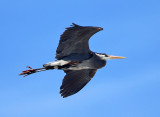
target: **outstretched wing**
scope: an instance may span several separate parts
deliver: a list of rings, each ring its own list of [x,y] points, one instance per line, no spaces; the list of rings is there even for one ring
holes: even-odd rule
[[[93,77],[95,74],[97,70],[98,69],[87,69],[85,70],[81,70],[69,71],[65,71],[66,73],[66,75],[63,80],[62,84],[60,88],[60,93],[63,98],[74,94],[81,90]]]
[[[104,29],[100,28],[100,27],[81,26],[80,26],[76,24],[72,23],[71,27],[66,28],[65,32],[61,35],[58,47],[56,51],[56,59],[62,59],[62,58],[67,56],[71,54],[86,54],[87,52],[87,55],[90,51],[88,43],[88,41],[92,35],[93,35],[97,32]]]

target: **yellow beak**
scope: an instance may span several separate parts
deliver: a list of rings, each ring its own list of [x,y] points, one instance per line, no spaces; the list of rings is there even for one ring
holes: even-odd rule
[[[123,59],[127,57],[116,56],[108,55],[108,59]]]

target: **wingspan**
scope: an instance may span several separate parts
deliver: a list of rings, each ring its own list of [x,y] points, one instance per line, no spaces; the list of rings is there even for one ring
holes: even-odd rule
[[[72,54],[86,54],[87,52],[87,55],[90,51],[89,47],[88,42],[91,36],[95,34],[97,32],[103,29],[99,27],[82,26],[80,26],[76,24],[72,23],[71,27],[66,28],[65,32],[61,35],[58,47],[56,51],[56,59],[61,59]]]
[[[81,90],[93,77],[95,74],[97,70],[98,69],[90,69],[86,70],[81,70],[69,71],[65,71],[66,73],[66,75],[63,80],[62,84],[60,88],[60,93],[62,97],[66,97],[74,94]]]

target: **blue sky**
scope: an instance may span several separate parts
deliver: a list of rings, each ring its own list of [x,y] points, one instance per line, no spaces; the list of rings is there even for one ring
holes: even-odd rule
[[[70,0],[65,1],[59,0],[0,0],[0,40],[1,44],[0,49],[1,56],[0,79],[0,117],[66,117],[70,116],[83,117],[95,117],[99,116],[104,117],[160,117],[160,48],[160,0],[78,0],[80,1]],[[56,60],[54,58],[60,35],[63,33],[65,27],[67,27],[73,22],[85,26],[99,26],[105,29],[93,36],[90,40],[90,47],[92,51],[106,53],[111,55],[124,56],[128,58],[121,60],[110,60],[105,68],[98,70],[95,76],[89,84],[77,94],[64,99],[59,95],[59,88],[65,74],[60,70],[48,71],[34,74],[24,78],[18,75],[23,70],[29,65],[34,68],[40,67],[45,63]]]

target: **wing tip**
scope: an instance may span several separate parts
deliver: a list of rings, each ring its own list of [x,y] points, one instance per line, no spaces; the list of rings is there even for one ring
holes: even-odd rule
[[[72,22],[72,24],[70,25],[71,26],[64,29],[70,29],[79,27],[83,27],[77,24]]]
[[[65,98],[71,95],[69,93],[68,91],[64,91],[62,90],[58,93],[60,93],[62,98]]]
[[[77,23],[72,22],[72,25],[69,26],[81,26],[77,24],[75,24]]]

